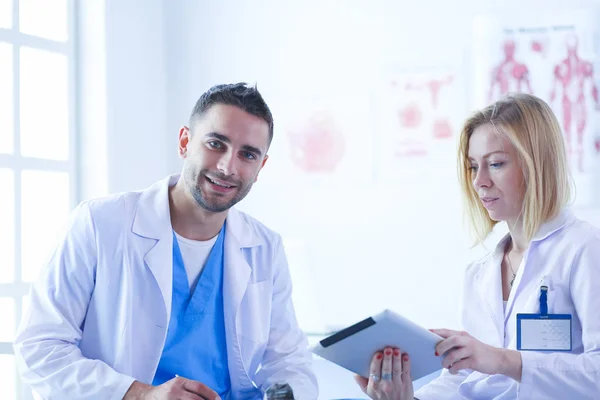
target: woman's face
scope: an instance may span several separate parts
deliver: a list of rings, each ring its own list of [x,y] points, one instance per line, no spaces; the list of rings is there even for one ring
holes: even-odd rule
[[[491,219],[495,221],[506,221],[513,226],[519,218],[521,213],[525,190],[523,172],[519,164],[517,151],[505,135],[501,134],[489,123],[475,128],[469,140],[468,157],[472,174],[472,184],[483,205],[487,210]]]

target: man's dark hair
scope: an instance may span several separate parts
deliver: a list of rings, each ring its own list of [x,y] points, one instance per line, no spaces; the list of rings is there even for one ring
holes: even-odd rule
[[[269,146],[273,137],[273,118],[270,110],[256,86],[249,86],[244,82],[232,84],[221,84],[213,86],[200,97],[196,103],[190,117],[190,128],[192,127],[194,120],[200,117],[211,107],[215,104],[233,105],[253,115],[261,118],[267,122],[269,127]]]

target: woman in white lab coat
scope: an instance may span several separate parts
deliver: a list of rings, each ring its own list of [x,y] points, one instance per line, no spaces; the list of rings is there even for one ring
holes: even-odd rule
[[[600,399],[600,230],[576,218],[568,208],[571,197],[571,183],[565,146],[558,121],[546,103],[531,95],[513,94],[473,114],[466,122],[461,133],[458,166],[467,211],[479,244],[484,241],[498,222],[506,222],[509,232],[489,255],[467,267],[464,279],[461,312],[463,331],[432,330],[444,338],[434,350],[442,356],[442,375],[414,393],[410,377],[410,356],[399,349],[385,348],[373,356],[369,378],[355,377],[365,393],[375,399],[539,399]],[[448,296],[453,296],[455,288],[448,288]]]

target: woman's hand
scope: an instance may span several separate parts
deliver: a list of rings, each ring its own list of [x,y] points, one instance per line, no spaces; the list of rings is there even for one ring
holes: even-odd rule
[[[370,377],[366,378],[356,375],[355,379],[365,394],[367,394],[370,398],[380,400],[413,400],[414,396],[413,388],[410,371],[410,362],[408,354],[402,354],[400,349],[387,347],[382,351],[376,352],[373,357],[370,366]]]
[[[446,339],[436,345],[436,353],[444,355],[443,359],[442,366],[448,369],[451,374],[456,374],[463,369],[471,369],[486,374],[502,374],[510,377],[518,381],[521,381],[522,360],[519,352],[512,350],[494,347],[481,342],[465,332],[445,329],[432,329],[431,331]]]

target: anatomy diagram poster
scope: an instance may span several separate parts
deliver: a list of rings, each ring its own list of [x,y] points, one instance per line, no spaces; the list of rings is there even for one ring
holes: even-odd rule
[[[275,136],[273,154],[282,155],[272,165],[276,170],[272,174],[293,178],[299,183],[316,184],[369,182],[373,177],[373,160],[371,99],[368,94],[337,96],[324,96],[300,98],[283,98],[272,108],[275,118]]]
[[[543,99],[551,106],[562,127],[571,170],[577,187],[575,205],[588,206],[600,193],[597,186],[600,178],[600,110],[599,87],[600,80],[599,13],[591,11],[573,12],[546,15],[542,14],[533,19],[521,20],[518,16],[504,17],[480,17],[475,21],[474,44],[475,83],[473,96],[476,107],[482,107],[509,92],[519,91],[533,94]]]
[[[410,175],[418,175],[435,170],[439,173],[441,167],[455,174],[456,143],[462,120],[465,115],[465,89],[456,68],[436,67],[425,67],[408,70],[385,73],[378,85],[375,104],[377,176],[382,180]]]

